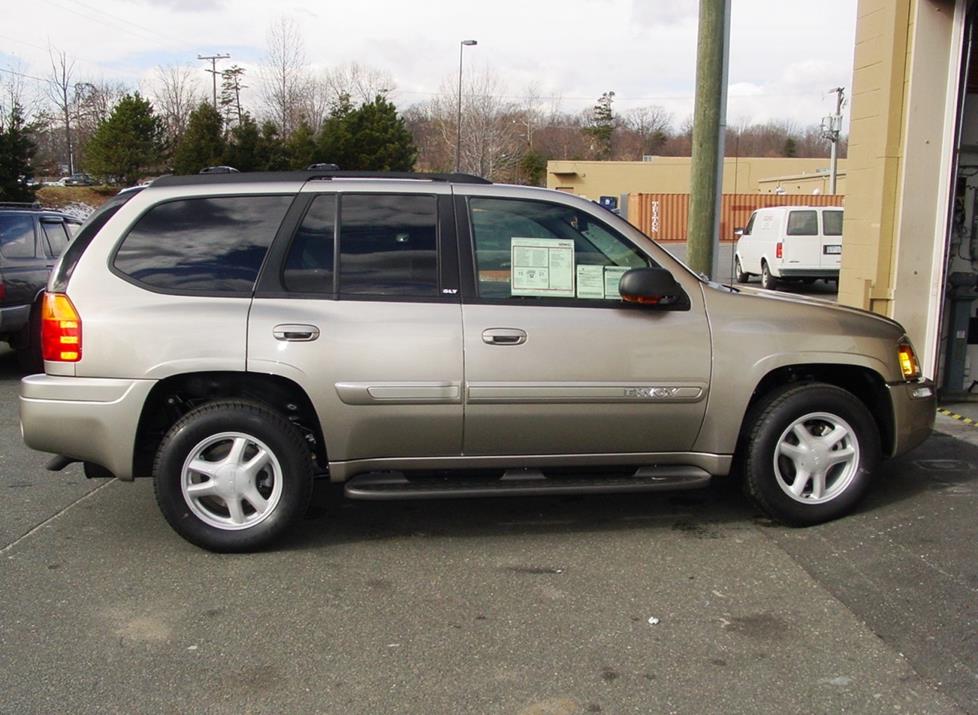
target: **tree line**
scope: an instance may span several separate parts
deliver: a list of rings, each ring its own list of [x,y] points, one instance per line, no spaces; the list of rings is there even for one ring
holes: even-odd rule
[[[662,107],[652,105],[618,112],[614,91],[603,92],[591,108],[581,112],[563,111],[558,100],[544,98],[533,88],[512,99],[494,72],[475,69],[465,72],[460,104],[457,77],[447,77],[436,94],[399,111],[394,102],[398,91],[391,75],[355,62],[316,73],[310,68],[298,24],[283,18],[269,27],[265,58],[255,71],[234,65],[221,71],[219,92],[215,98],[201,86],[199,67],[160,66],[152,80],[135,92],[124,84],[81,78],[68,55],[52,49],[48,77],[31,79],[26,73],[12,72],[0,75],[0,200],[30,200],[33,192],[31,179],[84,171],[103,181],[125,185],[162,173],[194,173],[207,166],[227,164],[243,171],[297,169],[316,163],[335,163],[343,169],[453,171],[458,151],[460,170],[498,181],[539,185],[544,183],[548,159],[642,160],[644,156],[688,156],[691,150],[692,118],[679,121]],[[817,126],[801,127],[788,121],[727,127],[726,151],[729,156],[827,156],[828,145]],[[461,144],[456,148],[461,105]]]

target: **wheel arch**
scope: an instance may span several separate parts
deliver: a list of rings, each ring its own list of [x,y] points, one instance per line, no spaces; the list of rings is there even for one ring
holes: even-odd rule
[[[236,399],[258,402],[281,414],[298,428],[307,442],[320,470],[327,471],[328,465],[324,432],[317,413],[307,393],[297,382],[281,376],[258,373],[226,371],[179,373],[158,381],[145,400],[138,423],[133,454],[133,477],[151,476],[157,451],[166,433],[181,417],[192,409],[217,400]]]
[[[786,388],[808,383],[822,383],[835,386],[847,391],[861,401],[871,414],[878,429],[883,454],[892,455],[895,445],[895,426],[890,395],[883,377],[872,368],[850,364],[844,365],[824,363],[786,365],[774,368],[767,372],[757,384],[748,403],[739,431],[736,453],[740,454],[757,414],[771,395]]]

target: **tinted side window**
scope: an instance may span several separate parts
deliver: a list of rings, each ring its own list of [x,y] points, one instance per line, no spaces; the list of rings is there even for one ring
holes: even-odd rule
[[[287,290],[302,292],[332,294],[334,282],[334,251],[335,239],[336,195],[324,195],[316,197],[306,214],[292,241],[283,271],[283,282]]]
[[[620,298],[617,289],[619,278],[627,269],[650,266],[652,262],[625,238],[586,213],[570,207],[538,201],[472,198],[469,203],[474,242],[479,297],[494,299],[516,297],[547,297],[616,300]]]
[[[824,211],[822,215],[823,219],[823,234],[827,236],[841,236],[843,225],[843,211]]]
[[[34,218],[29,214],[8,214],[0,216],[0,255],[7,258],[35,258],[35,241]]]
[[[434,297],[438,295],[437,267],[437,225],[436,200],[434,196],[418,195],[352,194],[341,197],[339,289],[341,295],[372,295]]]
[[[786,233],[792,236],[813,236],[818,235],[817,211],[813,210],[807,211],[791,211],[789,214]]]
[[[61,222],[46,221],[42,221],[41,225],[47,240],[51,257],[58,257],[68,245],[68,236],[65,228],[65,224]]]
[[[232,294],[250,294],[265,254],[292,200],[292,196],[249,196],[196,198],[166,202],[155,206],[139,219],[126,236],[116,254],[114,266],[118,271],[147,286],[164,291],[187,291]]]

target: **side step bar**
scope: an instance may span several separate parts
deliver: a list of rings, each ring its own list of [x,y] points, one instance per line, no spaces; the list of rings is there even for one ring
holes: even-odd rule
[[[663,490],[679,490],[707,487],[711,475],[699,467],[665,465],[639,468],[633,475],[586,476],[545,476],[540,470],[530,469],[509,470],[499,477],[465,476],[450,477],[434,476],[408,476],[400,472],[375,472],[358,475],[345,483],[345,495],[350,499],[377,500],[425,499],[578,494],[595,493],[621,493]]]

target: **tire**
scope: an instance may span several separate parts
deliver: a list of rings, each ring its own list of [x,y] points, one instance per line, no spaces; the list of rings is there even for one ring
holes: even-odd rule
[[[31,311],[28,324],[24,329],[23,338],[18,345],[16,352],[19,367],[25,372],[31,374],[43,372],[44,368],[41,345],[40,324],[40,304],[35,304]]]
[[[169,430],[159,448],[154,465],[154,484],[157,501],[164,516],[173,529],[189,542],[214,552],[243,552],[261,549],[271,544],[303,518],[311,498],[313,475],[311,451],[296,427],[279,414],[258,403],[223,401],[208,404],[189,412]],[[266,456],[256,463],[263,451]]]
[[[849,513],[865,492],[881,458],[880,437],[876,423],[865,405],[848,391],[822,383],[810,383],[787,388],[773,395],[753,413],[757,416],[746,445],[744,488],[750,497],[773,519],[792,526],[807,526],[831,520]]]
[[[776,290],[778,286],[778,281],[770,272],[769,266],[766,261],[762,261],[761,268],[761,287],[768,290]]]
[[[744,271],[743,270],[740,258],[738,255],[735,259],[735,281],[738,283],[747,283],[749,280],[750,274]]]

